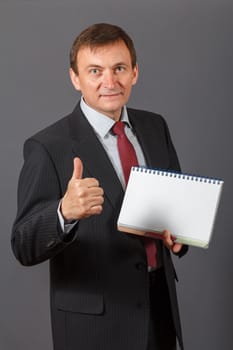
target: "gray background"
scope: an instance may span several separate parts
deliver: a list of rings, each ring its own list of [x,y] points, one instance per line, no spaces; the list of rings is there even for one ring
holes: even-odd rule
[[[38,130],[48,125],[72,110],[77,98],[68,77],[68,51],[75,36],[89,24],[104,21],[121,25],[131,34],[135,41],[140,69],[140,78],[128,105],[158,112],[164,115],[168,123],[184,171],[224,179],[225,183],[212,241],[208,250],[192,248],[188,256],[180,261],[174,258],[180,279],[178,289],[185,345],[187,350],[218,349],[233,349],[232,313],[233,309],[232,259],[233,229],[232,201],[233,191],[232,182],[233,168],[232,164],[233,48],[232,42],[233,24],[233,0],[146,0],[142,1],[132,0],[97,0],[63,1],[59,0],[21,1],[0,1],[0,70],[1,92],[1,192],[1,216],[0,255],[1,283],[0,314],[0,349],[5,350],[23,349],[52,350],[50,330],[48,283],[48,263],[29,268],[21,267],[14,258],[10,249],[10,232],[16,209],[16,197],[17,181],[22,162],[22,148],[24,140]]]

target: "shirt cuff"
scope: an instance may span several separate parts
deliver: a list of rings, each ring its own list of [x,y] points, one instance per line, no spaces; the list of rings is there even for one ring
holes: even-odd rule
[[[60,201],[58,206],[57,211],[58,216],[60,225],[63,232],[63,233],[68,234],[78,222],[78,220],[73,221],[69,223],[65,222],[65,221],[61,213],[60,206],[61,208],[61,201]]]

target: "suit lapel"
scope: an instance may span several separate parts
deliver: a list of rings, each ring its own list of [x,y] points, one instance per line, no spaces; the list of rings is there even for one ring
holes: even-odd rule
[[[95,177],[99,182],[101,187],[103,187],[105,195],[115,208],[119,203],[119,194],[123,199],[124,192],[122,186],[116,173],[108,156],[101,143],[98,139],[93,129],[83,114],[79,106],[79,104],[71,115],[70,122],[70,131],[73,142],[73,150],[74,156],[80,157],[84,165],[84,177]]]
[[[162,139],[164,136],[163,132],[162,138],[157,126],[156,124],[154,128],[152,122],[151,117],[148,124],[146,119],[143,115],[143,112],[136,116],[133,111],[134,110],[129,109],[128,112],[129,119],[136,134],[138,140],[141,146],[146,162],[146,166],[153,168],[161,168],[165,169],[169,168],[169,161],[168,154],[163,151],[167,148],[163,144]]]

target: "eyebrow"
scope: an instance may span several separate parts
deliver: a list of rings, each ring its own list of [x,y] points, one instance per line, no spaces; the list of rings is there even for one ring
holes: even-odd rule
[[[87,68],[104,68],[102,66],[95,64],[90,64],[85,68],[89,69]]]
[[[120,62],[114,65],[115,66],[128,66],[128,64],[124,62]]]
[[[89,69],[87,68],[103,68],[103,66],[96,64],[92,63],[94,64],[90,64],[85,68]],[[124,62],[120,62],[115,64],[114,63],[113,67],[122,66],[126,66],[126,67],[130,66],[126,63]]]

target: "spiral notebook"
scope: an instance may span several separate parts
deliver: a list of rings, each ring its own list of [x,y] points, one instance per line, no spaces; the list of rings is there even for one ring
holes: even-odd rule
[[[145,235],[156,238],[165,229],[169,230],[174,237],[176,242],[187,244],[204,248],[208,247],[211,237],[223,185],[223,181],[221,180],[166,171],[156,170],[140,167],[132,167],[124,198],[118,220],[118,230],[139,235]]]

